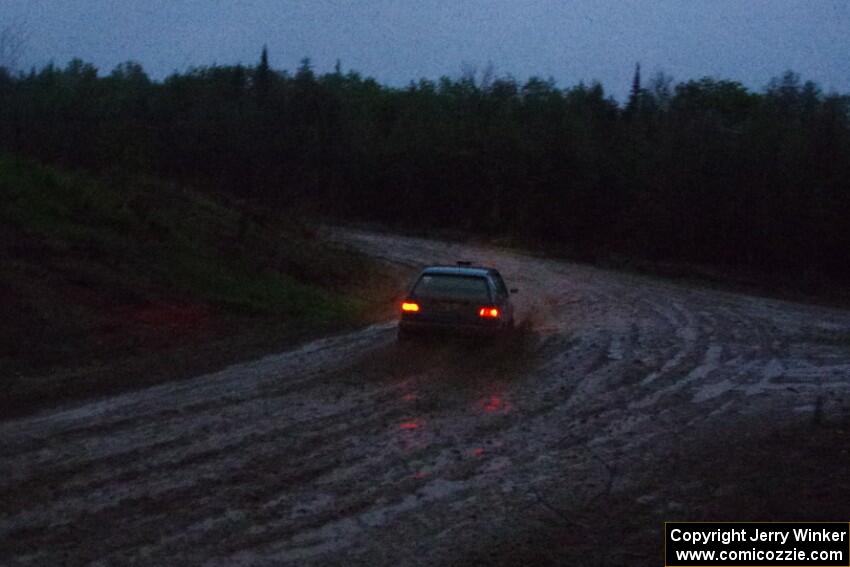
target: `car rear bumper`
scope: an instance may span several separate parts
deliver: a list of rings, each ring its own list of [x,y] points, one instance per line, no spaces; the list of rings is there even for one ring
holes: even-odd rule
[[[504,332],[507,327],[503,323],[479,324],[471,324],[449,323],[434,321],[419,321],[401,320],[399,323],[399,330],[404,333],[413,334],[441,333],[471,336],[494,336]]]

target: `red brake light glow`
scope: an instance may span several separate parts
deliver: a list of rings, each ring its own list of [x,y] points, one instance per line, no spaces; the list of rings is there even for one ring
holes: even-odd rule
[[[418,304],[413,302],[403,302],[401,307],[403,312],[419,312],[420,308]]]
[[[498,308],[494,307],[482,307],[479,311],[479,316],[483,318],[497,318],[500,316],[500,312]]]

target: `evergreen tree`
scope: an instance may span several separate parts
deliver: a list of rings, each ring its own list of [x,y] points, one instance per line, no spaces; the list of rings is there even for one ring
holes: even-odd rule
[[[264,45],[261,54],[260,61],[254,72],[254,86],[258,102],[262,105],[266,103],[271,89],[272,76],[272,72],[269,65],[267,46]]]
[[[635,71],[633,77],[632,84],[626,108],[626,114],[630,116],[634,116],[640,113],[643,99],[643,91],[641,81],[641,74],[640,63],[638,62],[635,67]]]

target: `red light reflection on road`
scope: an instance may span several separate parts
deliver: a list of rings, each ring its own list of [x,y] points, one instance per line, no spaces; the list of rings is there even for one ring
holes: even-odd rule
[[[484,453],[484,449],[479,447],[478,448],[474,448],[471,452],[473,456],[477,457],[481,457]]]
[[[400,423],[400,428],[404,430],[413,430],[417,429],[421,426],[421,422],[417,420],[413,421],[408,421]]]
[[[417,480],[420,480],[426,478],[431,474],[426,471],[417,471],[417,472],[413,474],[413,478]]]
[[[483,407],[485,412],[489,413],[502,412],[506,412],[510,411],[511,407],[509,403],[503,400],[503,398],[499,395],[492,395],[483,401]]]

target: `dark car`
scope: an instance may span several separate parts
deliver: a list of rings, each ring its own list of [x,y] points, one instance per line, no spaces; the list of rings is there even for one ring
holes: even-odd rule
[[[474,266],[467,262],[460,262],[455,266],[431,266],[424,269],[401,304],[401,317],[398,330],[398,339],[403,340],[422,333],[441,331],[480,335],[497,335],[512,328],[514,321],[514,310],[510,298],[510,293],[516,293],[516,289],[508,290],[499,272],[493,268]]]

